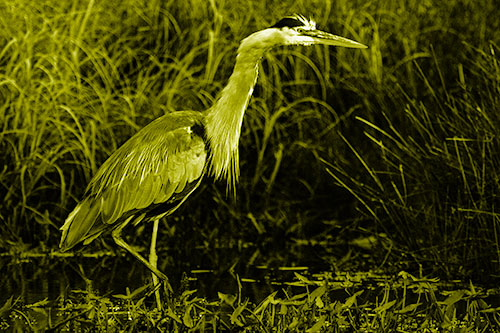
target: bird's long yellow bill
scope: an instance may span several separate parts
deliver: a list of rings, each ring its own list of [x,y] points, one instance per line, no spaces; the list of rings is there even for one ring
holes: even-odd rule
[[[326,32],[318,30],[313,30],[309,31],[304,31],[303,34],[313,39],[315,43],[327,45],[338,46],[350,48],[367,48],[367,46],[358,42],[349,39],[344,37],[339,36]]]

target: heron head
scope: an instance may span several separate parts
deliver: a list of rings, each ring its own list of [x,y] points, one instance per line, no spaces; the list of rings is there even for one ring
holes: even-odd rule
[[[242,43],[253,49],[268,49],[276,46],[285,45],[307,45],[320,44],[353,48],[367,48],[367,46],[358,42],[339,36],[316,29],[316,24],[313,20],[309,20],[300,15],[292,15],[284,18],[269,28],[256,32],[245,39]]]
[[[282,36],[284,45],[305,45],[320,44],[353,48],[367,48],[367,46],[358,42],[339,36],[316,29],[316,24],[313,20],[309,20],[300,15],[294,15],[283,18],[270,28],[272,29],[277,29]]]

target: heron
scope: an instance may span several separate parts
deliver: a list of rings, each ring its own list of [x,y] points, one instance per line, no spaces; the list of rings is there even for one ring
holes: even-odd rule
[[[216,181],[225,181],[230,191],[234,191],[239,175],[239,160],[238,147],[243,118],[257,80],[259,63],[265,53],[277,46],[319,44],[352,48],[367,48],[361,43],[317,29],[315,21],[296,14],[285,17],[270,27],[253,33],[241,41],[237,52],[235,65],[226,85],[210,108],[204,111],[181,111],[171,112],[154,120],[139,131],[118,148],[102,165],[90,181],[83,198],[69,215],[60,229],[62,233],[60,244],[61,251],[67,251],[79,243],[88,244],[105,232],[110,232],[116,244],[127,251],[147,267],[152,273],[153,283],[159,279],[168,282],[167,276],[157,268],[156,244],[159,220],[173,213],[199,186],[207,176]],[[121,237],[122,230],[131,223],[135,225],[146,222],[154,222],[148,261]]]

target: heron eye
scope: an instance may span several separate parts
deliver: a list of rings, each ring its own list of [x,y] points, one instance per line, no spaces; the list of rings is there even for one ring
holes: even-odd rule
[[[302,28],[298,28],[296,29],[297,33],[301,34],[305,32],[306,31]]]

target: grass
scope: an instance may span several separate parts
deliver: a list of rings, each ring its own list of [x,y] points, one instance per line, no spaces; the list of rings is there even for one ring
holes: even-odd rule
[[[210,106],[230,75],[238,42],[250,33],[270,25],[283,16],[295,12],[316,18],[319,28],[369,44],[366,50],[321,47],[275,49],[261,64],[259,80],[244,121],[240,149],[242,175],[236,200],[226,199],[224,184],[210,185],[195,195],[160,229],[173,258],[201,243],[207,249],[250,241],[267,246],[293,240],[322,244],[344,242],[349,251],[357,238],[383,237],[392,247],[371,252],[374,267],[388,268],[409,262],[405,270],[423,280],[426,276],[469,281],[490,285],[497,283],[500,272],[499,219],[499,131],[500,87],[498,6],[492,1],[405,2],[375,1],[343,1],[316,3],[296,0],[293,5],[278,2],[212,1],[204,5],[171,1],[112,1],[62,2],[48,0],[0,3],[0,198],[0,249],[17,256],[30,251],[44,253],[56,248],[60,235],[58,228],[81,196],[89,180],[109,154],[146,123],[169,111],[188,109],[203,110]],[[73,305],[58,305],[72,326],[77,319],[102,328],[106,319],[125,329],[157,326],[182,330],[204,323],[205,327],[259,327],[304,330],[314,328],[341,331],[340,316],[358,329],[379,330],[396,327],[403,314],[420,312],[440,328],[464,314],[477,330],[496,321],[496,310],[478,301],[473,284],[434,298],[429,290],[421,292],[429,299],[412,309],[406,307],[420,302],[405,299],[401,285],[387,287],[398,295],[371,300],[370,311],[349,297],[364,289],[350,289],[343,299],[330,299],[336,289],[326,282],[303,282],[305,290],[268,297],[265,309],[258,301],[225,295],[212,302],[187,291],[171,301],[180,321],[165,313],[154,313],[138,298],[104,298],[91,289],[69,298]],[[149,230],[141,226],[128,234],[130,243],[147,248]],[[132,306],[138,319],[125,323],[113,313],[115,303],[120,311]],[[23,314],[27,307],[13,297],[0,312]],[[87,248],[93,253],[108,247],[109,238],[104,237]],[[353,267],[340,260],[332,260],[337,273]],[[465,312],[455,305],[467,304]]]
[[[43,301],[23,306],[10,297],[0,310],[0,315],[6,319],[0,322],[0,327],[17,331],[50,329],[64,331],[164,331],[173,332],[196,331],[327,332],[385,332],[389,331],[406,332],[476,332],[492,331],[499,328],[499,309],[489,307],[487,300],[498,295],[498,290],[486,290],[472,286],[441,283],[436,279],[417,278],[403,271],[395,276],[384,276],[373,272],[339,275],[319,274],[310,278],[295,272],[295,280],[284,285],[257,304],[242,295],[242,282],[237,275],[239,292],[235,295],[219,293],[218,300],[211,301],[196,296],[197,290],[187,289],[174,299],[169,301],[170,307],[162,312],[155,308],[151,309],[146,297],[147,285],[124,295],[116,294],[105,297],[94,294],[91,285],[84,291],[75,291],[70,301],[56,300],[52,302]],[[50,310],[46,310],[50,302]]]
[[[456,88],[448,88],[441,68],[435,54],[430,55],[440,81],[432,80],[416,62],[417,75],[425,86],[426,99],[418,100],[407,95],[407,102],[398,118],[383,112],[376,119],[361,115],[355,118],[363,130],[367,147],[360,148],[340,133],[342,140],[356,158],[351,162],[358,163],[363,178],[351,176],[348,169],[352,166],[335,162],[331,163],[329,170],[334,179],[356,197],[361,204],[360,208],[368,217],[381,222],[382,228],[401,244],[418,256],[433,261],[448,278],[459,276],[492,279],[490,273],[497,272],[499,255],[497,238],[498,218],[496,211],[499,161],[496,152],[498,132],[497,97],[500,85],[500,73],[495,53],[499,51],[495,44],[489,45],[489,51],[483,52],[468,44],[463,45],[470,57],[476,55],[476,62],[468,64],[471,73],[465,78],[462,64],[458,64],[459,83]],[[368,148],[378,152],[377,158],[370,153],[362,150]],[[418,227],[422,232],[414,232]]]

